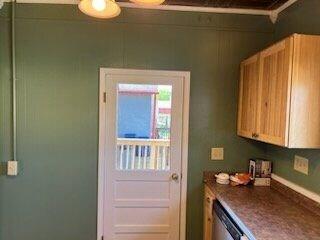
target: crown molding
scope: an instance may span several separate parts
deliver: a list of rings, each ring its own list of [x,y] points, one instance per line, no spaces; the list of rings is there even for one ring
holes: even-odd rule
[[[78,4],[80,0],[15,0],[17,4],[18,3],[28,3],[33,4],[31,3],[36,4],[72,4],[70,5]],[[11,2],[14,0],[3,0],[6,2]]]
[[[288,1],[277,9],[270,11],[270,20],[274,23],[276,22],[280,13],[292,5],[299,0],[290,0]]]
[[[127,8],[150,9],[162,10],[177,11],[197,12],[216,13],[237,14],[252,15],[256,15],[269,16],[272,22],[275,23],[277,20],[279,14],[293,4],[299,0],[289,0],[284,4],[277,9],[273,10],[258,10],[248,9],[226,8],[203,7],[189,6],[166,5],[150,6],[140,5],[128,2],[119,2],[118,4],[122,7]],[[27,3],[48,4],[78,4],[80,0],[16,0],[17,3]],[[4,0],[6,2],[12,2],[12,0]],[[1,7],[1,3],[4,1],[0,0],[0,9]]]
[[[226,8],[220,8],[206,7],[188,6],[168,5],[162,5],[152,6],[140,5],[128,2],[119,2],[118,4],[122,7],[128,8],[149,9],[164,10],[179,11],[196,12],[217,13],[226,13],[237,14],[258,15],[263,15],[267,16],[271,13],[270,12],[266,10],[258,10],[246,9]]]

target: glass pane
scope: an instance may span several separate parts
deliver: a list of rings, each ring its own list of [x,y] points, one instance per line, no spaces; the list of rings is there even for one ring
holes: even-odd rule
[[[170,142],[171,110],[172,86],[168,85],[153,85],[131,84],[119,84],[117,92],[117,158],[116,166],[118,170],[147,170],[166,171],[170,170]]]

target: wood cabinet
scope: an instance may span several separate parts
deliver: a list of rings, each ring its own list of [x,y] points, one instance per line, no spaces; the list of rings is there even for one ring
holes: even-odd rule
[[[241,75],[239,88],[240,88],[239,92],[238,127],[238,134],[242,136],[251,138],[253,134],[257,132],[257,125],[258,101],[259,79],[257,78],[258,74],[259,66],[258,61],[259,55],[254,55],[254,56],[246,60],[241,63],[241,71],[240,75]]]
[[[283,146],[287,146],[288,140],[289,114],[290,106],[290,93],[289,91],[291,83],[291,69],[293,46],[293,38],[291,37],[276,44],[260,53],[259,76],[259,88],[258,113],[257,132],[259,140]]]
[[[213,208],[213,202],[215,198],[214,195],[210,189],[205,185],[204,204],[204,212],[203,217],[204,215],[203,222],[203,240],[212,240],[213,232],[212,233],[213,220],[213,216],[212,212]]]
[[[246,60],[241,65],[241,75],[239,89],[238,124],[238,135],[249,138],[281,146],[292,148],[320,148],[320,36],[315,36],[295,34],[277,43]]]

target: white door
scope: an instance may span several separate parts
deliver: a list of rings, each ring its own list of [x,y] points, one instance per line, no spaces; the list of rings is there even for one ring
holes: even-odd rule
[[[103,152],[105,177],[104,181],[103,220],[102,225],[104,240],[180,240],[182,163],[184,78],[180,76],[169,76],[160,72],[131,70],[127,72],[116,71],[106,72],[102,80],[102,90],[106,91],[105,98],[104,111],[99,111],[105,116],[100,116],[100,120],[106,121],[103,129],[105,138],[103,142],[104,154]]]

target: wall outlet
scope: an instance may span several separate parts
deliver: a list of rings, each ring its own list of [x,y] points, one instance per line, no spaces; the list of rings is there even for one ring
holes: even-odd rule
[[[295,154],[294,161],[294,168],[295,170],[307,175],[308,175],[308,170],[309,160],[300,156],[296,155]]]
[[[7,175],[10,176],[16,176],[18,173],[18,162],[16,161],[8,161],[7,166]]]
[[[224,149],[222,148],[211,148],[211,160],[223,160],[224,158]]]

